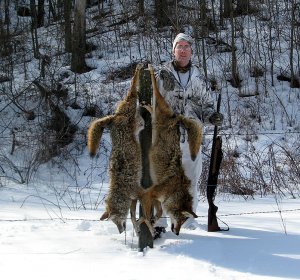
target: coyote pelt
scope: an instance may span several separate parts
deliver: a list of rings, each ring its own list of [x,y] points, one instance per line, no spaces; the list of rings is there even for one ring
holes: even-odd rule
[[[112,145],[111,155],[109,162],[110,185],[108,194],[106,200],[106,209],[100,220],[108,219],[113,221],[117,226],[120,233],[124,231],[126,227],[126,219],[130,208],[131,213],[131,217],[135,230],[138,231],[137,224],[135,218],[135,212],[136,202],[145,190],[140,185],[140,181],[142,173],[141,153],[139,143],[137,139],[138,132],[143,126],[143,121],[137,108],[138,88],[139,77],[142,66],[140,63],[136,68],[129,92],[125,99],[121,101],[116,110],[114,115],[107,116],[92,122],[88,130],[88,148],[91,156],[95,155],[98,148],[103,131],[105,127],[109,128]]]
[[[180,126],[187,130],[191,160],[195,159],[199,151],[202,139],[202,127],[194,121],[182,115],[176,115],[159,92],[154,73],[153,67],[149,64],[149,68],[152,82],[154,97],[154,108],[146,107],[149,111],[152,111],[152,124],[153,134],[152,146],[150,152],[150,169],[153,185],[147,191],[143,197],[143,204],[146,212],[145,216],[149,218],[151,211],[151,202],[156,204],[159,200],[170,217],[172,225],[171,227],[173,232],[178,235],[182,225],[189,216],[197,217],[192,208],[192,197],[190,193],[191,182],[185,174],[182,164],[182,153],[180,147]],[[155,219],[158,219],[162,212],[156,214]]]

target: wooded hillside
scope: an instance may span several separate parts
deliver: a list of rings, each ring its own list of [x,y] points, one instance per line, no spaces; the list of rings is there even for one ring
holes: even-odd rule
[[[106,180],[107,159],[110,149],[109,138],[103,139],[102,148],[93,166],[81,166],[80,160],[87,157],[86,146],[86,130],[92,119],[111,113],[120,99],[126,94],[135,64],[141,61],[150,61],[156,66],[172,58],[171,48],[173,39],[179,31],[191,34],[195,39],[193,61],[201,68],[214,97],[221,92],[222,98],[221,110],[226,119],[220,133],[223,139],[224,160],[221,169],[220,191],[245,195],[273,193],[294,195],[299,191],[300,175],[300,27],[300,0],[220,0],[152,1],[48,0],[6,0],[0,2],[0,133],[0,186],[5,184],[6,180],[12,180],[19,184],[25,184],[37,179],[43,170],[65,173],[79,189],[90,187],[89,174],[97,171],[101,180]],[[203,148],[205,162],[202,184],[204,193],[211,144],[212,128],[206,127]],[[79,174],[84,174],[86,181],[77,181]]]

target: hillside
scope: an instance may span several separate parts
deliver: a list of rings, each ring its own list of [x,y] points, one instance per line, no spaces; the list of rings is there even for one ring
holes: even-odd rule
[[[215,1],[207,1],[207,15],[214,23],[203,31],[199,25],[197,1],[181,1],[176,12],[177,24],[161,27],[156,26],[155,7],[152,1],[145,1],[145,14],[140,16],[133,1],[127,1],[126,5],[121,1],[90,1],[86,11],[86,38],[87,46],[85,58],[89,71],[82,73],[71,72],[71,54],[65,51],[64,18],[54,20],[49,4],[45,6],[45,24],[31,33],[31,17],[16,15],[20,6],[9,0],[10,25],[9,36],[2,32],[1,54],[0,91],[0,114],[1,140],[0,159],[0,187],[12,182],[26,185],[48,180],[49,190],[60,193],[59,200],[74,191],[79,207],[87,207],[92,185],[96,182],[107,182],[107,161],[111,145],[107,134],[102,141],[98,156],[93,160],[89,159],[86,149],[86,130],[92,119],[111,113],[120,99],[127,93],[135,63],[142,61],[150,61],[156,66],[172,58],[171,49],[172,40],[179,30],[189,33],[195,37],[195,46],[193,60],[203,71],[216,99],[218,94],[222,95],[221,110],[225,117],[225,122],[219,132],[223,139],[224,158],[220,176],[220,192],[238,194],[248,197],[256,194],[263,195],[273,193],[281,195],[288,194],[294,197],[298,195],[300,178],[299,168],[300,102],[300,92],[297,82],[299,78],[299,37],[291,37],[291,26],[295,26],[295,34],[299,34],[299,18],[292,18],[292,7],[299,12],[299,5],[292,6],[285,1],[278,1],[272,9],[263,1],[259,1],[255,11],[223,19],[222,25],[217,25],[219,8]],[[212,127],[206,127],[203,148],[205,163],[202,184],[203,195],[211,145]],[[64,176],[64,186],[56,186],[56,176]],[[6,25],[2,18],[2,29]],[[58,13],[62,7],[56,6]]]

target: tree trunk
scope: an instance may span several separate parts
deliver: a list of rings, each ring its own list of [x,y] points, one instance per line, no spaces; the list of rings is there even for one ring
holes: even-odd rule
[[[44,12],[45,14],[44,7],[44,0],[38,0],[38,5],[37,20],[37,27],[41,27],[44,26]]]
[[[35,0],[30,0],[31,19],[31,30],[33,49],[34,58],[39,59],[39,48],[37,30],[37,15],[36,11]]]
[[[219,23],[220,27],[223,27],[224,23],[224,0],[220,0],[220,5],[219,9],[220,19]]]
[[[55,21],[59,20],[58,19],[58,17],[54,6],[52,0],[49,0],[49,10],[52,14],[54,22]],[[86,2],[86,0],[82,1],[85,2]],[[72,2],[71,0],[69,1]]]
[[[9,43],[10,41],[10,29],[9,10],[9,1],[7,0],[5,0],[4,5],[4,21],[2,18],[2,14],[0,11],[0,51],[2,46],[2,49],[3,47],[1,54],[5,56],[7,55],[7,56],[11,54],[11,48]]]
[[[237,4],[236,13],[239,15],[245,15],[249,13],[249,9],[250,5],[249,4],[249,0],[237,0]]]
[[[5,8],[3,9],[5,9],[4,14],[5,15],[4,20],[4,24],[6,24],[8,28],[10,22],[9,7],[9,0],[5,0],[4,3]]]
[[[145,14],[144,1],[145,0],[138,0],[139,14],[141,16],[143,16]]]
[[[200,14],[201,30],[201,37],[206,37],[208,34],[208,27],[209,23],[208,22],[208,18],[206,12],[207,11],[206,2],[204,1],[200,1]]]
[[[291,36],[290,41],[290,60],[291,78],[291,82],[290,84],[291,88],[299,88],[300,86],[299,81],[296,77],[294,71],[294,66],[293,59],[294,53],[295,27],[295,17],[296,5],[295,0],[291,0],[291,28],[290,32]]]
[[[65,33],[65,51],[71,53],[72,51],[72,36],[71,19],[71,15],[72,1],[68,0],[64,0],[64,19],[65,23],[64,27]]]
[[[232,10],[232,0],[224,0],[223,5],[224,3],[223,12],[223,14],[222,12],[224,18],[229,18],[231,14]]]
[[[168,4],[166,0],[155,0],[155,14],[157,21],[157,27],[163,27],[169,25],[170,25],[170,20],[168,10]]]
[[[85,33],[86,29],[85,16],[86,0],[75,0],[74,22],[73,33],[72,55],[71,62],[71,70],[74,72],[79,73],[83,73],[88,71],[89,70],[87,66],[85,61],[86,43],[86,37]]]
[[[240,80],[237,68],[236,47],[235,49],[235,26],[233,13],[232,2],[230,2],[230,14],[231,32],[231,43],[232,55],[231,74],[232,76],[231,81],[231,85],[236,88],[239,88],[240,86]]]

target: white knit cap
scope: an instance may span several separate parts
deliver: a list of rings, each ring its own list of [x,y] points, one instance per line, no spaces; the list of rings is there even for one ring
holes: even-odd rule
[[[190,36],[184,33],[179,33],[175,38],[173,42],[173,46],[172,50],[174,51],[175,48],[178,42],[182,41],[186,41],[187,42],[191,45],[193,44],[193,38]]]

